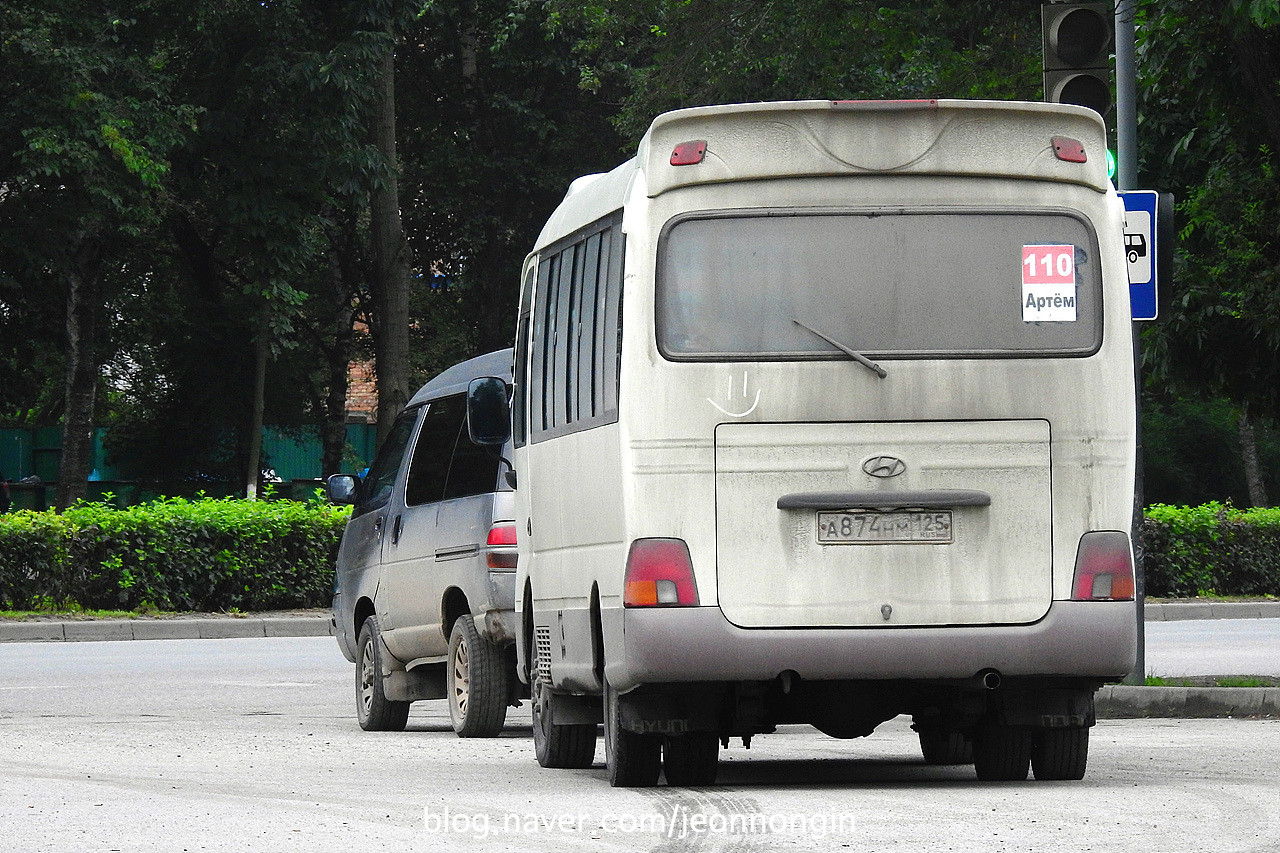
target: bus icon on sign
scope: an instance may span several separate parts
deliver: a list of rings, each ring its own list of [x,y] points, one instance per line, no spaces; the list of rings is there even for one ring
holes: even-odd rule
[[[1125,233],[1125,246],[1128,262],[1132,264],[1136,263],[1147,255],[1147,242],[1145,237],[1142,233],[1133,234]]]

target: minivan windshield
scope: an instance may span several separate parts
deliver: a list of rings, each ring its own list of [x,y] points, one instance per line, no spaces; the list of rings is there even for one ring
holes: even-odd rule
[[[814,333],[814,329],[870,357],[984,357],[1091,354],[1101,342],[1101,280],[1096,239],[1084,218],[1065,212],[944,211],[816,212],[787,210],[698,214],[668,222],[659,241],[656,321],[659,347],[672,360],[786,360],[847,358],[840,350]]]

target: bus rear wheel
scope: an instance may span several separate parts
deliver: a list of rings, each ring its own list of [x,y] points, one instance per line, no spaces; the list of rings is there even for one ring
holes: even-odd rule
[[[938,728],[928,728],[919,730],[919,740],[925,764],[938,766],[972,764],[974,760],[973,742],[961,732]]]
[[[608,777],[611,787],[652,787],[657,783],[662,767],[662,741],[660,736],[636,734],[621,727],[620,696],[614,688],[606,683],[605,690],[604,726]]]
[[[1034,735],[1031,757],[1031,765],[1036,781],[1079,780],[1085,776],[1090,728],[1047,729]]]
[[[555,698],[545,679],[535,677],[531,691],[532,723],[535,752],[539,765],[546,768],[579,769],[590,768],[594,760],[597,736],[595,724],[556,724],[552,722],[551,705]]]
[[[663,739],[663,765],[668,786],[689,787],[714,785],[717,776],[719,743],[718,736],[712,732],[694,732],[681,735],[668,736]]]
[[[979,781],[1023,781],[1027,778],[1032,750],[1032,732],[992,722],[986,722],[979,727],[974,737],[973,754],[976,774]]]

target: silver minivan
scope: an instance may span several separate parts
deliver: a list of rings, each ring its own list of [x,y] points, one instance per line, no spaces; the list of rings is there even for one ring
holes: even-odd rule
[[[498,376],[510,383],[512,351],[508,349],[475,358],[445,370],[420,389],[394,423],[366,476],[336,475],[328,480],[329,499],[354,506],[339,549],[332,608],[333,629],[343,654],[356,665],[356,714],[363,730],[404,730],[412,701],[447,698],[453,728],[462,737],[494,736],[502,729],[508,706],[518,705],[523,686],[514,675],[514,589],[516,542],[508,449],[495,450],[472,440],[466,412],[466,393],[472,378]]]

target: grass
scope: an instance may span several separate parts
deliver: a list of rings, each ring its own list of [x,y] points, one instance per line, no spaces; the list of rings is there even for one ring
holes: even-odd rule
[[[132,619],[147,616],[167,615],[153,609],[141,609],[132,611],[87,609],[76,607],[56,607],[33,610],[0,610],[0,620],[62,619],[66,620],[85,619]]]
[[[1199,591],[1194,598],[1167,598],[1147,596],[1144,601],[1151,603],[1180,603],[1203,602],[1238,603],[1271,602],[1280,600],[1280,597],[1272,595],[1261,595],[1247,596],[1218,594],[1210,591]]]

